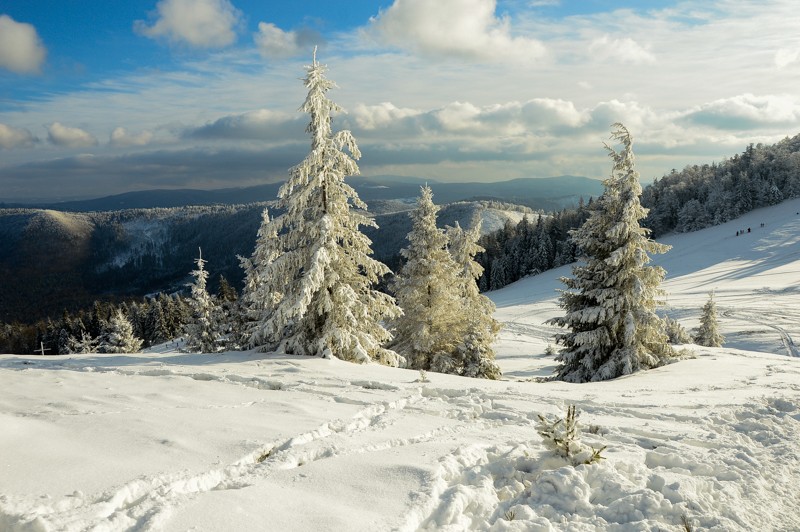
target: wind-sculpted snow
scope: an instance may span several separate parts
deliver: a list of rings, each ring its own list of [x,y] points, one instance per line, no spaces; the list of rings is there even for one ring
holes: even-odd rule
[[[672,364],[607,382],[578,385],[546,380],[556,365],[544,352],[554,330],[542,323],[559,311],[555,303],[558,271],[526,279],[491,295],[498,306],[496,317],[506,324],[495,347],[505,380],[491,381],[316,358],[250,352],[209,355],[177,353],[162,345],[151,353],[52,357],[0,356],[0,531],[37,531],[333,530],[338,531],[488,530],[505,531],[685,530],[684,521],[696,531],[800,530],[800,358],[791,356],[782,338],[797,342],[800,305],[796,290],[800,261],[797,250],[793,223],[800,201],[752,215],[769,226],[757,238],[772,248],[743,252],[731,225],[672,239],[680,264],[667,282],[668,312],[688,328],[696,324],[710,288],[715,288],[720,327],[727,340],[723,348],[685,347],[691,352]],[[576,404],[582,444],[604,450],[600,462],[574,466],[552,452],[537,431],[538,416],[563,416],[567,404]],[[747,261],[747,275],[736,273],[735,261]]]

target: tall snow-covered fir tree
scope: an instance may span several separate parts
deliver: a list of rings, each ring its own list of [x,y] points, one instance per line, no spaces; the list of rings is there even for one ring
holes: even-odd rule
[[[502,375],[496,362],[492,344],[496,339],[501,325],[492,317],[496,307],[491,300],[478,292],[477,279],[483,274],[483,268],[474,259],[475,255],[485,249],[478,244],[482,219],[477,214],[472,222],[471,227],[467,230],[462,229],[458,223],[453,227],[448,227],[447,233],[450,253],[460,270],[459,281],[459,292],[462,300],[461,307],[466,323],[466,330],[462,341],[457,350],[458,373],[464,376],[497,379]]]
[[[578,229],[571,232],[571,236],[581,251],[583,263],[573,267],[573,278],[561,278],[567,288],[560,296],[560,305],[567,313],[549,322],[570,330],[556,336],[557,342],[564,345],[555,359],[561,363],[557,370],[557,378],[572,382],[583,382],[605,380],[661,365],[672,355],[661,319],[654,312],[663,292],[659,287],[665,275],[663,268],[649,265],[649,254],[666,252],[670,247],[655,242],[648,238],[649,231],[639,225],[648,212],[640,204],[641,186],[635,169],[631,135],[621,123],[614,123],[611,138],[623,144],[619,152],[605,145],[614,163],[611,176],[604,181],[605,191],[593,205],[588,220]]]
[[[462,297],[459,288],[464,286],[459,277],[459,267],[449,252],[447,238],[444,232],[435,225],[438,208],[433,202],[431,188],[423,186],[415,209],[411,212],[412,230],[407,234],[408,246],[399,252],[407,260],[393,280],[392,288],[404,314],[395,321],[396,337],[392,347],[405,357],[410,368],[457,374],[460,365],[455,355],[466,333],[465,320],[461,309]]]
[[[724,342],[724,337],[719,331],[718,326],[716,306],[713,292],[711,292],[707,301],[702,310],[702,314],[700,320],[700,326],[694,340],[698,345],[710,347],[720,347]]]
[[[191,316],[189,322],[186,326],[186,345],[189,350],[204,353],[215,353],[219,350],[217,317],[214,302],[207,290],[207,283],[208,273],[204,268],[206,261],[202,259],[202,251],[200,250],[196,261],[197,269],[191,272],[194,281],[186,285],[190,287],[189,305],[191,309]]]
[[[134,336],[132,324],[121,310],[117,310],[107,324],[103,333],[99,348],[101,352],[108,353],[134,353],[140,351],[142,344],[142,340]]]
[[[249,346],[264,349],[278,348],[290,353],[305,355],[331,355],[344,360],[363,363],[373,360],[396,367],[402,362],[396,353],[382,346],[393,338],[382,322],[397,317],[401,312],[392,297],[373,288],[390,269],[372,257],[371,241],[359,230],[360,226],[377,226],[365,213],[367,206],[344,180],[359,173],[356,161],[361,154],[350,131],[332,132],[332,115],[342,110],[325,95],[336,85],[325,77],[326,67],[316,61],[316,54],[304,80],[309,93],[300,111],[310,114],[310,122],[306,130],[311,136],[311,151],[301,163],[291,169],[288,180],[279,191],[279,204],[285,212],[271,221],[265,213],[254,255],[248,260],[242,261],[246,271],[246,285],[242,296],[250,317]]]

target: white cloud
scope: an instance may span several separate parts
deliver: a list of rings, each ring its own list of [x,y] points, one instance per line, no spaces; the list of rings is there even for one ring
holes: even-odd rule
[[[182,43],[201,48],[216,48],[231,45],[236,39],[236,26],[240,23],[242,15],[228,0],[161,0],[157,5],[158,18],[150,27],[143,21],[139,20],[134,23],[134,31],[149,38],[165,38],[173,42]]]
[[[86,131],[79,128],[74,128],[65,126],[58,122],[55,122],[48,127],[48,139],[52,144],[63,147],[74,148],[83,148],[97,145],[97,139],[92,135]]]
[[[21,147],[27,148],[32,146],[38,141],[29,130],[22,128],[18,128],[0,123],[0,148],[9,149]]]
[[[377,105],[369,105],[359,104],[352,113],[356,126],[363,130],[370,130],[383,129],[411,117],[419,116],[421,112],[417,110],[408,108],[399,108],[389,102],[384,102]]]
[[[777,68],[781,69],[797,61],[800,56],[800,48],[792,49],[787,49],[779,49],[775,54],[774,61]]]
[[[128,133],[126,129],[122,127],[117,127],[111,133],[109,142],[113,146],[121,147],[144,146],[148,144],[152,141],[153,135],[150,131],[143,131],[136,135]]]
[[[495,14],[496,0],[439,0],[435,2],[428,0],[395,0],[394,4],[370,20],[369,31],[383,43],[403,49],[408,49],[424,54],[443,57],[454,56],[487,61],[510,60],[522,60],[531,61],[544,55],[544,46],[537,40],[512,35],[509,18],[498,18]]]
[[[747,130],[776,125],[797,125],[800,121],[800,103],[793,97],[778,95],[755,95],[748,93],[734,97],[716,100],[698,107],[688,113],[685,117],[691,122],[710,126],[718,129]]]
[[[446,131],[468,131],[477,127],[481,114],[481,109],[474,105],[468,102],[454,102],[441,109],[433,112],[432,114],[442,129]]]
[[[284,58],[307,54],[314,45],[321,44],[323,40],[317,32],[307,29],[285,31],[271,23],[261,22],[258,25],[258,32],[254,34],[254,40],[262,56],[269,58]]]
[[[623,38],[612,38],[608,35],[605,35],[592,41],[589,47],[589,53],[595,59],[616,61],[622,63],[639,64],[654,63],[656,60],[655,56],[645,48],[629,37]]]
[[[0,15],[0,68],[4,68],[14,72],[23,74],[38,73],[45,58],[47,51],[41,42],[35,28],[31,24],[17,22],[7,15]]]

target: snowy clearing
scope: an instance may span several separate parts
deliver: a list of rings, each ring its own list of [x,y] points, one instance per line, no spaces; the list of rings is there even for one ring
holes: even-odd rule
[[[555,291],[569,268],[550,271],[490,294],[505,327],[496,348],[505,381],[486,381],[429,373],[423,383],[418,372],[332,360],[246,352],[217,355],[180,354],[165,347],[145,354],[48,357],[0,356],[0,531],[99,530],[578,530],[682,530],[684,520],[696,530],[800,530],[800,299],[800,200],[793,200],[712,229],[664,239],[675,248],[655,261],[667,268],[667,313],[688,328],[696,326],[702,305],[713,288],[727,345],[721,348],[687,347],[695,356],[658,369],[607,382],[576,385],[535,380],[552,373],[555,363],[543,353],[555,329],[542,323],[558,313]],[[573,467],[547,450],[536,430],[537,415],[563,416],[566,404],[579,407],[583,444],[607,448],[600,463]],[[736,230],[749,227],[751,232],[735,237]]]

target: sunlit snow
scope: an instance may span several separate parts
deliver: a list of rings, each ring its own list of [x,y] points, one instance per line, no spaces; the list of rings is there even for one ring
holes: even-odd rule
[[[546,272],[490,294],[504,327],[496,347],[504,381],[487,381],[430,373],[424,383],[419,372],[326,359],[246,352],[215,355],[182,354],[168,343],[149,353],[127,355],[1,356],[0,365],[0,530],[440,530],[684,530],[683,521],[696,530],[800,530],[800,360],[796,343],[800,335],[800,201],[794,199],[715,228],[663,239],[674,248],[654,261],[666,268],[667,313],[688,328],[695,327],[709,292],[714,289],[724,348],[685,346],[694,356],[663,367],[607,382],[580,384],[537,381],[553,372],[555,361],[543,353],[555,330],[543,322],[561,312],[556,303],[559,276],[569,275],[569,267]],[[561,415],[572,402],[579,408],[583,444],[607,448],[600,463],[573,467],[547,450],[535,428],[538,414]]]

